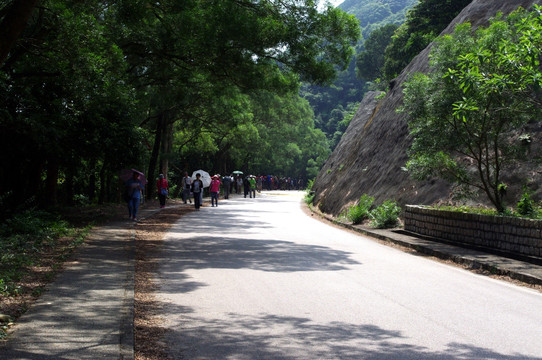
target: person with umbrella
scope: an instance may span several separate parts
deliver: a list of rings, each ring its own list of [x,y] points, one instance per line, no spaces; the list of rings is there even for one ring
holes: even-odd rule
[[[192,181],[191,190],[194,195],[194,201],[195,209],[199,211],[201,204],[201,194],[203,191],[203,187],[204,185],[201,179],[201,175],[202,174],[198,173],[196,175],[196,179]]]
[[[140,179],[140,172],[134,170],[132,174],[132,178],[128,180],[125,184],[128,197],[128,202],[129,218],[132,220],[137,222],[137,213],[141,198],[141,194],[143,190],[143,185]]]

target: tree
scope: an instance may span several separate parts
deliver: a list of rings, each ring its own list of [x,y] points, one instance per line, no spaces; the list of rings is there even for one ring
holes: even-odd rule
[[[405,23],[400,26],[393,37],[391,42],[387,48],[385,54],[385,63],[383,69],[386,79],[390,80],[396,77],[410,62],[413,58],[417,55],[443,31],[464,7],[468,5],[472,0],[420,0],[417,5],[407,12]]]
[[[368,38],[364,43],[364,51],[358,53],[356,60],[357,74],[359,77],[367,81],[372,81],[378,78],[381,78],[383,74],[383,68],[385,60],[384,54],[387,46],[388,46],[394,33],[398,27],[398,25],[392,24],[388,24],[372,32]]]
[[[481,189],[499,212],[505,211],[503,197],[506,186],[502,181],[502,172],[506,164],[518,159],[517,145],[510,138],[511,133],[518,130],[529,121],[538,121],[541,107],[542,74],[540,68],[540,57],[542,49],[542,14],[540,6],[533,11],[518,10],[505,19],[499,17],[491,22],[490,26],[473,32],[469,24],[458,26],[453,34],[439,39],[431,54],[432,73],[428,75],[418,74],[406,83],[404,94],[404,110],[408,115],[411,134],[413,138],[407,168],[417,179],[438,176],[465,186]]]
[[[139,133],[133,122],[137,108],[132,89],[127,84],[124,58],[118,47],[109,39],[105,19],[109,14],[95,2],[67,4],[59,1],[43,1],[0,71],[0,161],[2,168],[0,174],[0,196],[5,207],[40,204],[71,203],[75,189],[81,194],[96,195],[96,184],[100,182],[99,196],[102,201],[112,198],[115,192],[109,179],[119,167],[132,162],[139,156],[133,152],[138,148]]]
[[[337,9],[329,7],[322,12],[317,12],[315,1],[236,1],[230,0],[210,1],[188,0],[181,3],[170,0],[143,7],[134,12],[132,3],[124,2],[119,5],[120,22],[136,21],[138,26],[125,28],[121,46],[127,55],[136,86],[148,97],[149,113],[145,126],[154,134],[154,145],[148,169],[152,177],[159,161],[162,139],[174,137],[163,132],[164,128],[175,130],[175,124],[180,124],[185,138],[196,138],[210,129],[235,129],[235,124],[228,120],[238,118],[234,113],[225,114],[217,99],[225,100],[229,95],[233,96],[230,103],[235,103],[239,92],[246,94],[258,90],[268,90],[282,95],[297,90],[300,79],[322,84],[328,83],[335,76],[338,69],[345,68],[353,55],[353,46],[359,36],[359,27],[355,18]],[[167,172],[167,158],[162,157],[161,172]],[[225,138],[221,135],[219,139],[222,143]]]
[[[152,179],[158,171],[166,172],[170,163],[187,163],[181,156],[197,154],[197,160],[211,168],[218,152],[228,155],[228,133],[233,132],[247,136],[254,134],[249,97],[254,90],[265,90],[284,96],[297,92],[300,79],[322,83],[328,83],[338,70],[348,65],[359,34],[359,26],[354,17],[331,7],[319,12],[313,0],[296,1],[198,0],[149,2],[144,0],[105,2],[99,0],[79,1],[43,0],[35,7],[36,1],[10,0],[0,6],[0,52],[8,55],[0,70],[0,203],[2,209],[36,204],[69,203],[76,194],[87,194],[91,201],[107,201],[115,198],[115,173],[123,167],[139,167]]]
[[[13,0],[0,7],[0,67],[6,58],[25,27],[38,1],[39,0]]]

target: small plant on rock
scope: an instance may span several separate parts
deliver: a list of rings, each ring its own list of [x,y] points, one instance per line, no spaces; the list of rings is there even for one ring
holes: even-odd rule
[[[387,200],[381,205],[370,212],[369,215],[372,221],[371,226],[375,228],[390,228],[398,226],[398,217],[401,211],[400,206],[395,201],[391,200]]]
[[[306,194],[305,193],[304,199],[305,203],[306,203],[312,206],[315,195],[314,191],[312,191],[312,187],[314,182],[314,180],[309,180],[307,184],[307,186],[305,190]]]

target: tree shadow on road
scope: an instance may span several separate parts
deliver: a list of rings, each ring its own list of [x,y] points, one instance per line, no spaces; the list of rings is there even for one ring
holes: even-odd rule
[[[200,358],[209,359],[360,359],[380,360],[407,359],[426,360],[440,359],[444,360],[481,359],[535,360],[537,358],[515,354],[504,354],[491,350],[457,342],[448,343],[442,350],[436,351],[415,344],[413,339],[406,338],[400,331],[388,330],[372,325],[356,325],[342,322],[316,323],[306,318],[263,314],[256,316],[229,314],[226,318],[210,320],[194,317],[188,313],[177,327],[171,328],[167,335],[167,341],[170,348],[170,354],[176,359]]]
[[[167,256],[167,260],[162,264],[161,272],[167,271],[181,272],[187,269],[204,269],[208,268],[229,269],[249,269],[273,272],[322,271],[333,271],[344,270],[353,265],[360,265],[360,263],[350,258],[350,253],[323,246],[300,244],[286,241],[267,239],[245,239],[230,237],[215,237],[202,236],[182,240],[182,244],[174,244],[177,246],[166,246],[164,252]]]

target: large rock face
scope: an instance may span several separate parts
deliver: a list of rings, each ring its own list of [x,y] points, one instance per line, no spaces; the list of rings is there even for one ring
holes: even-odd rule
[[[411,143],[405,115],[395,112],[402,102],[402,85],[411,73],[427,72],[429,68],[428,57],[431,44],[413,60],[394,81],[396,85],[382,99],[378,99],[377,93],[368,93],[364,99],[340,142],[317,176],[313,186],[315,193],[315,203],[326,213],[337,215],[354,203],[365,193],[375,197],[377,203],[393,198],[403,204],[430,204],[450,198],[451,185],[439,180],[421,183],[410,179],[408,174],[403,169],[407,160],[406,152]],[[499,12],[507,14],[521,6],[527,8],[542,0],[475,0],[465,8],[442,33],[452,33],[456,24],[468,21],[475,27],[488,24],[488,20]],[[541,171],[530,169],[530,183],[536,188],[542,179]],[[520,181],[521,175],[514,175],[518,183],[511,184],[512,193],[517,194],[518,190],[525,182]],[[540,151],[540,141],[534,137],[531,145],[536,151]],[[532,130],[542,134],[540,125],[532,125],[539,128]],[[540,196],[540,189],[536,189],[536,195]]]

